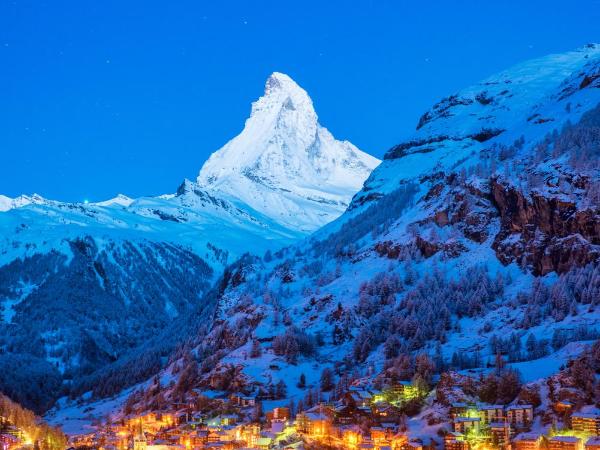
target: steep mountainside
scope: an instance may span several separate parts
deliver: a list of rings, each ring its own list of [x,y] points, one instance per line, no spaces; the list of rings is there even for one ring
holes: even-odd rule
[[[198,184],[215,195],[246,204],[283,225],[306,232],[315,230],[339,216],[347,207],[350,199],[362,186],[363,181],[379,163],[377,159],[362,152],[348,141],[337,141],[330,132],[319,124],[312,102],[305,91],[286,75],[274,72],[267,81],[264,96],[252,104],[252,112],[242,132],[209,158],[198,176]]]
[[[227,265],[246,253],[261,255],[298,241],[317,226],[338,217],[379,160],[362,153],[348,142],[338,142],[317,123],[310,97],[287,76],[275,73],[267,82],[268,92],[255,104],[245,132],[212,157],[201,172],[225,174],[207,185],[185,180],[174,194],[134,199],[121,195],[106,201],[94,203],[66,203],[44,199],[40,196],[0,197],[0,283],[0,371],[11,375],[0,380],[0,389],[27,406],[43,410],[61,391],[79,394],[92,387],[104,393],[115,393],[115,386],[104,388],[101,379],[127,386],[157,370],[182,335],[200,333],[191,318],[199,319],[203,326],[211,324],[215,297],[209,290]],[[259,187],[268,177],[272,182],[268,193]],[[299,219],[295,221],[280,212],[285,209]],[[269,202],[267,206],[253,202],[260,197]],[[119,370],[128,371],[128,376],[118,376]]]
[[[598,188],[600,180],[600,46],[590,45],[572,52],[545,57],[518,65],[439,102],[420,119],[414,136],[391,149],[342,216],[300,243],[263,258],[245,257],[229,268],[220,285],[215,325],[191,353],[199,365],[198,375],[186,384],[224,391],[262,389],[268,391],[281,381],[287,385],[287,396],[298,400],[318,385],[321,370],[330,366],[337,375],[406,377],[414,373],[414,354],[428,353],[439,369],[485,368],[500,352],[513,367],[527,368],[530,361],[548,357],[570,343],[599,337],[600,266],[598,262],[600,200]],[[307,383],[298,382],[303,373]]]

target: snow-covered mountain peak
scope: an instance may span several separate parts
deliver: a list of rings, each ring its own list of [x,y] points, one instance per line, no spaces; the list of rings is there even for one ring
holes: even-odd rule
[[[305,90],[300,87],[290,76],[279,72],[275,72],[270,75],[265,84],[264,96],[266,97],[283,95],[297,99],[311,100]]]
[[[4,212],[15,208],[19,208],[31,204],[42,204],[48,201],[38,194],[34,194],[30,195],[19,195],[18,197],[12,198],[2,195],[0,195],[0,212]]]
[[[320,125],[312,101],[306,92],[287,75],[276,72],[267,79],[264,95],[253,103],[250,117],[246,121],[243,131],[210,157],[201,170],[197,180],[199,186],[236,202],[244,203],[287,227],[305,232],[310,232],[338,217],[345,209],[353,195],[360,189],[364,181],[380,161],[361,151],[349,142],[336,140],[329,131]]]
[[[119,194],[113,198],[107,200],[94,203],[94,205],[101,206],[114,206],[112,205],[127,207],[135,200],[123,194]]]

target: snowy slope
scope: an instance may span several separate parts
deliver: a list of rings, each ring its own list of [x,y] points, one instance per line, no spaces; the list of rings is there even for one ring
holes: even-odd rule
[[[118,194],[117,196],[108,200],[98,202],[94,203],[95,205],[102,206],[120,205],[121,206],[129,206],[134,200],[125,195],[121,194]]]
[[[212,155],[202,168],[198,177],[198,184],[216,196],[227,198],[247,205],[289,228],[305,232],[314,230],[336,218],[345,210],[350,200],[379,161],[358,149],[348,141],[337,141],[330,132],[319,124],[312,102],[307,93],[288,76],[280,73],[273,73],[266,82],[264,95],[253,104],[251,113],[241,133]]]
[[[574,51],[526,62],[442,100],[422,117],[413,136],[390,150],[382,164],[376,168],[344,214],[289,248],[263,257],[246,257],[229,267],[218,285],[216,319],[207,335],[195,340],[193,354],[202,365],[200,389],[239,389],[245,382],[249,391],[285,381],[288,398],[298,401],[318,385],[322,368],[371,379],[394,374],[403,367],[403,356],[427,352],[440,368],[481,372],[500,352],[511,366],[523,371],[525,380],[533,380],[540,365],[558,369],[582,343],[600,337],[598,244],[600,196],[587,195],[600,180],[599,157],[600,108],[600,46],[588,46]],[[228,201],[227,211],[242,203],[241,195],[228,192],[234,184],[260,200],[251,211],[262,211],[276,187],[295,181],[297,172],[314,181],[304,159],[291,167],[274,162],[273,179],[263,175],[263,152],[281,155],[292,146],[302,149],[311,137],[286,133],[274,139],[287,145],[242,146],[247,136],[271,136],[293,120],[313,123],[313,115],[296,113],[308,109],[303,92],[277,73],[267,84],[265,96],[256,103],[244,132],[211,158],[196,183],[185,182],[176,201],[185,206],[201,202]],[[304,192],[295,185],[283,202],[288,209],[297,206]],[[135,202],[141,214],[153,215],[151,206]],[[281,98],[289,97],[294,108],[280,107]],[[563,126],[584,121],[583,130]],[[297,384],[302,373],[306,378],[306,388]],[[250,178],[237,176],[251,166]],[[551,258],[554,247],[563,258]],[[260,356],[250,355],[258,344]],[[267,211],[263,217],[279,221]],[[310,226],[309,216],[300,220]],[[166,376],[177,362],[161,374]],[[235,381],[226,377],[235,372]]]
[[[243,133],[210,158],[202,169],[198,182],[185,180],[173,194],[133,199],[121,194],[109,200],[92,203],[68,203],[44,199],[40,196],[0,197],[0,371],[5,370],[15,382],[0,386],[14,397],[32,403],[37,394],[45,396],[36,406],[52,404],[62,380],[69,379],[73,390],[94,386],[102,396],[134,383],[165,362],[161,358],[173,348],[180,333],[199,335],[198,326],[210,327],[214,300],[210,288],[226,267],[246,253],[258,255],[276,251],[302,239],[315,228],[339,216],[378,161],[345,142],[336,141],[318,122],[309,96],[287,76],[275,73],[268,81],[265,96],[255,103]],[[44,391],[28,392],[35,383],[22,383],[30,366],[38,370],[30,378],[53,387]],[[118,373],[119,367],[133,375],[131,379]]]
[[[393,368],[396,356],[426,351],[440,364],[460,369],[486,366],[500,350],[515,367],[536,367],[529,360],[560,360],[559,354],[551,356],[569,343],[599,337],[600,318],[592,300],[600,291],[597,257],[600,197],[585,197],[586,188],[600,180],[595,153],[599,144],[586,134],[596,135],[600,98],[600,46],[588,46],[572,52],[545,57],[518,65],[441,101],[422,117],[413,137],[391,149],[354,199],[347,213],[272,259],[246,260],[235,268],[218,306],[220,319],[213,335],[232,337],[227,343],[207,339],[197,350],[200,356],[207,350],[226,352],[214,372],[231,364],[242,367],[242,375],[265,386],[283,379],[295,401],[307,392],[295,386],[301,372],[314,384],[323,367],[334,366],[343,371],[374,375]],[[263,355],[256,359],[248,357],[253,339],[259,340]],[[576,148],[580,135],[590,139],[593,148],[587,153]],[[563,127],[569,123],[576,124],[583,118],[583,130]],[[205,387],[211,387],[215,377],[205,377]],[[553,259],[552,253],[556,247],[563,258]],[[563,153],[553,154],[561,142]],[[562,181],[551,188],[554,176]],[[285,341],[284,350],[273,343]]]
[[[364,190],[357,197],[359,204],[368,196],[374,197],[373,191],[385,193],[403,181],[412,179],[441,170],[455,167],[476,164],[481,151],[493,143],[510,144],[523,135],[529,141],[541,140],[549,131],[560,128],[569,120],[575,123],[582,113],[597,105],[599,94],[597,89],[578,89],[585,76],[586,67],[593,76],[597,69],[600,46],[592,44],[567,53],[551,55],[522,63],[441,100],[420,118],[415,133],[408,139],[389,150],[379,168],[371,174]]]
[[[4,212],[12,209],[22,207],[32,203],[37,204],[44,203],[45,199],[37,194],[30,195],[32,196],[25,195],[21,195],[15,198],[11,198],[0,194],[0,212]]]

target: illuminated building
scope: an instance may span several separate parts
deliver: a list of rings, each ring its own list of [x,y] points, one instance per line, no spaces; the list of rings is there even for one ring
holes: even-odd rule
[[[554,409],[555,411],[560,413],[569,412],[573,409],[573,403],[569,401],[565,400],[561,400],[554,403]]]
[[[468,443],[465,439],[464,434],[455,432],[451,432],[446,434],[444,438],[444,450],[468,450]]]
[[[451,404],[450,411],[450,415],[452,419],[463,416],[466,416],[469,408],[469,405],[465,403],[460,402],[456,402]]]
[[[600,437],[596,436],[595,436],[588,439],[585,444],[585,450],[600,450]]]
[[[453,422],[454,431],[456,432],[465,434],[470,431],[474,431],[478,433],[480,431],[481,421],[481,417],[456,417]]]
[[[504,405],[481,405],[477,407],[479,415],[482,420],[482,423],[487,424],[494,422],[498,422],[504,419]]]
[[[357,428],[351,427],[353,428],[348,428],[343,430],[342,434],[342,438],[344,443],[347,448],[353,449],[358,448],[358,446],[362,441],[362,436]]]
[[[572,429],[576,431],[597,436],[600,436],[600,415],[591,413],[572,413],[571,419]]]
[[[147,450],[148,445],[147,444],[147,440],[145,435],[142,429],[141,423],[140,422],[138,433],[135,434],[133,438],[133,450]]]
[[[513,450],[539,450],[542,442],[542,435],[535,433],[521,433],[514,438],[513,443]]]
[[[507,448],[510,444],[511,439],[512,435],[512,430],[510,424],[505,421],[500,421],[498,422],[491,422],[488,426],[490,434],[491,439],[491,443],[496,447],[503,449]]]
[[[506,408],[506,416],[508,421],[513,427],[518,428],[526,428],[530,427],[533,421],[533,405],[513,405]]]
[[[320,412],[312,412],[308,411],[299,413],[296,418],[296,427],[298,431],[313,437],[322,437],[330,434],[331,430],[331,419],[326,415]]]
[[[555,436],[549,439],[549,450],[583,450],[582,440],[580,438],[573,436]]]

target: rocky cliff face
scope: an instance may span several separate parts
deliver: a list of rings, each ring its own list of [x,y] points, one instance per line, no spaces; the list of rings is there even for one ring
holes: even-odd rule
[[[520,64],[440,102],[420,120],[414,136],[390,150],[353,200],[347,211],[336,221],[315,232],[310,239],[268,259],[252,261],[251,268],[224,289],[220,299],[220,326],[242,334],[237,325],[247,323],[244,333],[268,349],[273,341],[274,352],[256,362],[245,359],[251,339],[220,347],[228,363],[240,364],[249,379],[264,383],[290,379],[302,367],[333,367],[370,373],[393,367],[398,354],[439,351],[435,357],[445,365],[478,367],[495,354],[488,343],[510,335],[514,341],[525,340],[527,327],[537,336],[550,334],[568,318],[585,326],[598,321],[594,308],[586,308],[597,289],[592,274],[597,273],[599,226],[599,181],[600,131],[596,107],[600,102],[600,90],[581,80],[593,77],[599,67],[600,47],[590,46],[565,54],[551,56]],[[314,338],[321,347],[297,351],[299,345]],[[279,341],[294,342],[289,353],[278,348]],[[480,354],[481,358],[465,362],[462,354]]]
[[[535,275],[544,275],[553,271],[563,273],[575,266],[582,266],[600,258],[600,217],[597,208],[580,210],[576,201],[549,197],[533,192],[526,197],[524,193],[513,187],[505,185],[495,179],[491,183],[493,198],[501,217],[501,229],[496,237],[493,245],[499,259],[505,264],[516,262],[526,267],[531,267]]]

